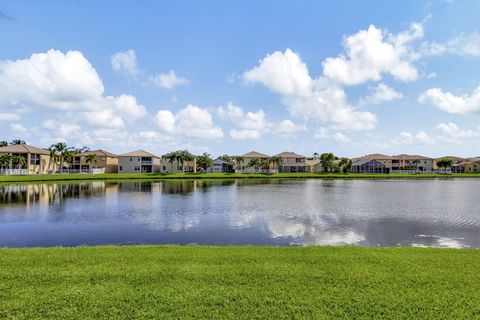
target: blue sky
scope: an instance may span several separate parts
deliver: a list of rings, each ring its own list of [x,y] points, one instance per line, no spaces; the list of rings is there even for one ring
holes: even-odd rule
[[[0,129],[2,139],[21,138],[34,145],[47,146],[61,139],[72,145],[122,152],[141,148],[159,154],[184,147],[195,153],[242,154],[251,150],[272,154],[287,150],[309,155],[315,152],[333,152],[341,156],[356,156],[376,152],[389,154],[414,153],[435,156],[450,154],[475,156],[480,145],[480,82],[480,37],[477,14],[480,10],[480,1],[274,1],[74,1],[7,1],[0,2]]]

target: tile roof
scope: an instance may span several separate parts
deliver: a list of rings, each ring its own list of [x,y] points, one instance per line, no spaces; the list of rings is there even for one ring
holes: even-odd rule
[[[13,145],[4,147],[0,147],[0,153],[24,153],[37,154],[50,155],[50,152],[47,150],[24,144],[20,145]]]
[[[284,158],[305,158],[305,156],[300,155],[293,152],[283,152],[276,155],[277,156]]]
[[[76,156],[87,156],[93,154],[97,156],[104,156],[113,157],[115,158],[119,156],[117,155],[101,149],[98,150],[91,150],[80,153],[75,155]]]
[[[161,157],[155,155],[150,153],[143,150],[137,150],[135,151],[134,151],[126,153],[119,155],[119,157],[152,157],[160,159]]]
[[[242,156],[242,157],[247,158],[269,158],[269,156],[265,154],[260,153],[255,151],[252,151],[247,153],[243,155]]]

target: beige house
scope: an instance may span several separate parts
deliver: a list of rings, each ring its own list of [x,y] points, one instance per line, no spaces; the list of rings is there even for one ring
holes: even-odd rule
[[[393,156],[392,165],[392,173],[410,172],[427,173],[432,173],[435,168],[435,159],[423,156],[417,155],[412,155],[403,154],[399,155]]]
[[[147,152],[142,150],[135,151],[119,155],[118,158],[118,173],[152,173],[161,171],[161,159],[160,157]]]
[[[320,159],[306,159],[305,162],[307,166],[307,172],[314,173],[319,173],[323,172],[323,169],[321,165]]]
[[[473,158],[461,163],[462,164],[464,169],[464,173],[479,173],[480,171],[480,159],[478,158]]]
[[[282,162],[278,167],[278,172],[287,173],[307,172],[308,165],[306,163],[306,157],[292,152],[283,152],[275,156],[282,158]]]
[[[185,161],[182,168],[182,163],[178,161],[171,162],[167,159],[162,158],[161,161],[161,167],[163,172],[170,173],[192,172],[197,172],[197,166],[196,159],[194,156],[194,159],[190,161]]]
[[[98,173],[118,173],[118,155],[99,149],[101,150],[96,150],[88,151],[74,155],[72,169],[76,171],[77,169],[79,172]],[[86,162],[90,155],[95,155],[95,161],[91,162]]]
[[[2,174],[37,174],[46,173],[55,169],[51,159],[49,151],[29,145],[24,144],[22,145],[13,145],[4,147],[0,147],[0,155],[4,154],[8,154],[14,156],[19,156],[25,159],[25,164],[21,167],[15,166],[11,162],[8,167],[0,168]]]
[[[256,173],[255,168],[251,167],[248,167],[248,163],[253,159],[255,158],[262,159],[269,159],[269,156],[255,151],[252,151],[242,155],[243,160],[239,163],[237,168],[236,169],[237,172],[244,173]],[[261,168],[261,170],[259,171],[265,172],[269,172],[270,168]]]

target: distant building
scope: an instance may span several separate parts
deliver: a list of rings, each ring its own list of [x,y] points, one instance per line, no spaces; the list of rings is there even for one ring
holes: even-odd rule
[[[435,159],[423,156],[417,155],[412,155],[402,154],[400,155],[393,156],[392,163],[392,173],[406,173],[410,172],[421,173],[433,173],[435,166]]]
[[[363,158],[365,159],[359,159],[355,160],[352,164],[352,170],[351,168],[352,173],[363,173],[367,174],[374,173],[390,173],[390,170],[385,163],[379,160],[373,159]]]
[[[247,166],[252,159],[256,158],[261,159],[269,159],[269,156],[265,154],[254,151],[252,151],[242,155],[243,160],[239,163],[239,169],[238,169],[240,173],[254,173],[256,172],[255,168]],[[270,168],[268,167],[266,168],[259,168],[259,172],[270,172]]]
[[[104,150],[91,150],[74,155],[73,159],[73,163],[71,168],[75,171],[91,173],[114,173],[118,172],[118,155],[109,152]],[[91,162],[87,162],[87,158],[90,154],[95,156],[95,161]]]
[[[135,151],[119,155],[118,158],[118,173],[146,173],[161,172],[161,159],[160,157],[147,152],[143,150]]]
[[[305,161],[306,161],[306,157],[292,152],[283,152],[275,156],[282,158],[282,162],[278,165],[278,172],[287,173],[307,172],[307,168],[308,166]]]
[[[312,160],[306,159],[305,162],[307,166],[307,172],[314,173],[318,173],[323,172],[323,169],[321,165],[320,159],[310,159]]]
[[[213,161],[212,167],[211,167],[207,169],[207,172],[220,173],[233,173],[234,171],[234,166],[231,162],[220,159],[217,159]]]
[[[193,160],[189,161],[185,161],[183,165],[183,167],[181,161],[175,161],[171,162],[170,163],[168,159],[162,158],[161,161],[162,171],[168,173],[170,173],[191,172],[189,173],[197,172],[196,167],[197,167],[196,163],[196,159],[194,156]]]
[[[56,169],[53,162],[51,160],[50,154],[48,150],[24,144],[19,145],[13,145],[4,147],[0,147],[0,155],[7,154],[24,158],[24,163],[21,167],[16,165],[13,163],[0,169],[2,174],[34,174],[47,173],[50,171],[55,171]]]

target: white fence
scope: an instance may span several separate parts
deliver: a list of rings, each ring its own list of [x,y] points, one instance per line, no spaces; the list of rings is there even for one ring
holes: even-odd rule
[[[29,169],[0,169],[0,175],[26,175],[29,173],[28,170]]]

